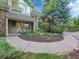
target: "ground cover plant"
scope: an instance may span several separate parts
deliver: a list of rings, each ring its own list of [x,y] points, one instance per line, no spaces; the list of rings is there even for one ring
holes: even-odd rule
[[[5,33],[1,32],[0,33],[0,37],[5,36]]]
[[[47,30],[41,29],[39,29],[34,32],[29,32],[31,31],[27,32],[22,32],[21,34],[23,35],[19,35],[20,38],[28,41],[41,42],[52,42],[59,41],[63,40],[63,31],[61,30],[58,29],[60,28],[56,29],[54,29],[56,30],[52,33],[47,32]]]
[[[1,38],[0,41],[0,58],[3,59],[9,58],[8,59],[12,58],[12,56],[17,50],[13,47],[8,44],[5,40],[6,39]]]
[[[47,29],[46,31],[44,27],[44,29],[40,28],[38,29],[34,32],[30,31],[20,33],[23,35],[34,36],[42,36],[46,35],[51,36],[55,36],[63,34],[63,29],[54,27],[53,30],[54,28],[54,32],[49,33],[48,31],[47,33]]]

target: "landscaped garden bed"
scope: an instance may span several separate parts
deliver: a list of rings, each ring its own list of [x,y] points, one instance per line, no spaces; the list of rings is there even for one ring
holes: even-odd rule
[[[27,32],[22,32],[21,35],[19,35],[20,38],[24,40],[38,42],[53,42],[60,41],[64,39],[63,34],[63,30],[61,30],[58,28],[59,29],[54,29],[54,32],[47,32],[46,30],[39,28],[41,29],[38,29],[34,32],[29,32],[31,31]]]
[[[63,36],[61,35],[55,36],[51,35],[51,36],[46,35],[42,36],[33,36],[35,35],[31,36],[25,35],[20,35],[19,37],[25,40],[29,41],[42,42],[54,42],[63,40]]]

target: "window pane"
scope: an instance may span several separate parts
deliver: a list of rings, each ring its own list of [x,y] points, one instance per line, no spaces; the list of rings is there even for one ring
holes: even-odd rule
[[[21,7],[21,12],[24,13],[25,13],[25,5],[21,4],[19,4],[20,9]]]

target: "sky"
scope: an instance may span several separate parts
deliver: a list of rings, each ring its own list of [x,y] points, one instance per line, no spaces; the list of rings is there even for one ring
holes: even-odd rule
[[[78,15],[79,17],[79,0],[74,0],[76,1],[72,0],[71,1],[69,4],[70,9],[71,7],[70,14],[72,17],[78,17],[79,19]]]
[[[43,5],[41,4],[43,4],[43,0],[35,0],[34,4],[38,6],[36,6],[36,11],[40,11],[39,12],[43,9]]]

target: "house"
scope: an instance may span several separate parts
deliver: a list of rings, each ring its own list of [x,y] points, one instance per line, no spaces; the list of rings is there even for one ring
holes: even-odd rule
[[[35,17],[31,16],[33,15],[32,12],[32,8],[28,6],[28,5],[23,2],[22,1],[17,4],[18,5],[13,6],[12,4],[12,0],[0,0],[0,6],[2,6],[2,8],[0,8],[0,32],[5,33],[5,35],[13,35],[11,34],[15,35],[13,34],[19,34],[19,32],[31,31],[35,31],[38,26],[38,22]]]

